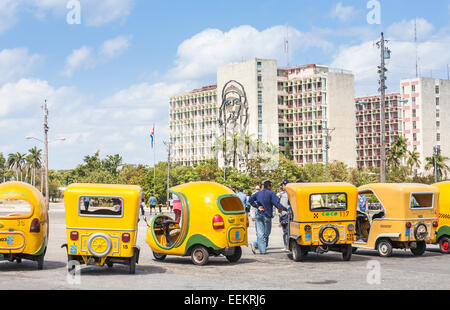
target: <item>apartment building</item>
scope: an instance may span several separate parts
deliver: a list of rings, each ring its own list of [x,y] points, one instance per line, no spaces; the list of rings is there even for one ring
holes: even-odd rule
[[[403,107],[403,127],[404,135],[408,140],[408,149],[417,151],[420,155],[421,166],[416,168],[423,173],[426,163],[426,158],[432,156],[434,147],[439,146],[444,156],[450,156],[450,117],[450,81],[448,80],[421,77],[419,78],[405,79],[400,82],[400,88],[402,99],[406,101]]]
[[[357,167],[381,167],[381,123],[380,119],[381,99],[380,95],[374,96],[355,98],[356,122],[356,137]],[[398,137],[403,135],[403,104],[400,93],[393,93],[385,95],[385,139],[386,153],[391,145]]]
[[[278,69],[278,102],[279,144],[284,152],[288,143],[294,160],[299,164],[316,163],[325,163],[325,151],[327,132],[329,130],[329,161],[341,161],[352,167],[356,167],[356,159],[355,152],[356,144],[355,140],[356,132],[354,124],[348,120],[353,119],[355,114],[354,105],[354,76],[350,71],[333,69],[328,67],[311,64],[287,69]]]
[[[185,166],[188,166],[200,163],[208,159],[212,159],[216,155],[212,152],[216,136],[217,120],[217,89],[216,85],[212,85],[174,96],[169,99],[169,121],[171,152],[171,162]]]

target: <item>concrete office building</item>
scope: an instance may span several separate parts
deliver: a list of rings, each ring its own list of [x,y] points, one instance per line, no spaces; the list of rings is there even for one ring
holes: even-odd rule
[[[227,65],[219,68],[217,74],[217,88],[198,90],[170,98],[170,126],[172,147],[176,150],[172,162],[188,165],[213,157],[213,143],[219,139],[224,137],[225,129],[244,134],[256,140],[276,146],[285,152],[288,143],[294,160],[301,164],[325,162],[325,128],[334,129],[331,134],[329,154],[329,161],[341,161],[352,167],[356,167],[356,128],[351,120],[355,119],[354,98],[354,76],[348,71],[331,69],[325,66],[311,65],[289,68],[278,68],[276,60],[255,58],[249,61]],[[204,106],[194,107],[194,98],[209,96],[205,92],[214,94],[208,102],[208,115],[204,110]],[[201,117],[210,117],[211,121],[203,125]],[[220,166],[224,164],[220,151],[217,156]],[[192,109],[198,109],[196,115]],[[231,138],[225,135],[227,141]]]

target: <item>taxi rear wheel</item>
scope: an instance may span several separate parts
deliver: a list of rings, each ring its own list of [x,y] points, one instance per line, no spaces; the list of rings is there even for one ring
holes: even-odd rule
[[[234,248],[234,253],[231,255],[226,256],[227,260],[231,263],[233,263],[238,262],[242,255],[242,250],[240,246]]]
[[[450,252],[450,238],[446,236],[443,236],[439,241],[439,245],[441,253],[445,254],[449,254]]]
[[[424,254],[426,250],[426,243],[423,241],[419,241],[421,242],[417,242],[417,247],[413,249],[413,248],[410,249],[414,256],[420,256]]]
[[[295,262],[299,262],[303,260],[307,255],[307,251],[301,246],[294,241],[292,241],[291,250],[292,248],[292,257]]]
[[[392,255],[393,247],[391,242],[387,239],[383,239],[378,242],[377,248],[378,252],[381,257],[388,257]]]
[[[351,243],[350,245],[347,245],[343,246],[342,250],[343,258],[344,261],[350,261],[353,251]]]
[[[192,249],[191,256],[192,262],[196,265],[202,266],[203,265],[207,264],[209,257],[209,253],[207,249],[204,246],[198,245]]]
[[[133,255],[130,259],[129,270],[129,274],[135,274],[136,268],[136,260],[137,262],[136,256],[137,256],[135,251]]]
[[[43,254],[39,256],[37,260],[38,267],[36,268],[39,270],[43,270],[44,266],[44,254]]]

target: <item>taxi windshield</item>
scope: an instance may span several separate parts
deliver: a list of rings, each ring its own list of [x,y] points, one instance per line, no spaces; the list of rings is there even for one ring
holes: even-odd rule
[[[117,197],[106,197],[84,196],[79,197],[79,214],[82,216],[90,216],[113,217],[121,217],[123,214],[123,198]]]
[[[0,217],[25,217],[29,216],[32,211],[32,207],[31,206],[28,202],[23,200],[7,199],[0,199]]]
[[[310,210],[313,211],[342,210],[347,210],[347,193],[321,193],[319,194],[310,194]]]

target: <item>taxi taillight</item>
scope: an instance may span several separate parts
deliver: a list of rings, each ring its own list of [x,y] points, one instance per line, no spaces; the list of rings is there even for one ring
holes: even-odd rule
[[[77,231],[72,231],[70,234],[70,239],[73,241],[77,241],[79,237],[79,235]]]
[[[224,229],[225,227],[223,218],[219,215],[215,215],[213,218],[212,225],[213,225],[213,229]]]
[[[30,230],[30,232],[39,233],[40,231],[40,220],[38,218],[34,218],[31,223]]]
[[[439,225],[438,221],[434,221],[433,223],[433,227],[435,227],[435,228],[439,226]]]
[[[128,233],[123,233],[122,236],[122,242],[126,243],[130,242],[130,234]]]

